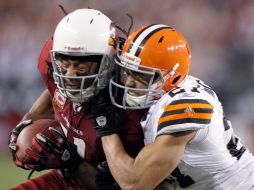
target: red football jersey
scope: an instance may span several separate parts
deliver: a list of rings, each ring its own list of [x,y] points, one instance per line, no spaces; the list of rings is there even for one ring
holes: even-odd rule
[[[60,93],[53,79],[52,73],[52,69],[50,51],[52,48],[52,38],[49,38],[45,44],[42,49],[39,57],[38,68],[43,80],[51,95],[56,120],[61,124],[64,129],[66,135],[69,142],[74,144],[77,146],[77,150],[80,156],[84,158],[88,162],[95,166],[101,161],[105,160],[105,158],[100,141],[96,139],[95,132],[93,128],[94,124],[91,114],[87,111],[88,109],[80,107],[71,102],[64,96]],[[136,156],[137,154],[144,145],[143,140],[143,135],[142,130],[140,124],[141,118],[144,112],[136,111],[125,111],[124,116],[124,135],[121,137],[127,152],[132,156]]]

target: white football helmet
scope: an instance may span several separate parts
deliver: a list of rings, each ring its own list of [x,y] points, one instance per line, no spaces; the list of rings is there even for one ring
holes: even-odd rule
[[[53,48],[51,52],[52,62],[54,71],[53,74],[55,82],[61,93],[68,97],[71,101],[79,103],[86,102],[101,89],[107,86],[113,69],[113,65],[112,59],[115,52],[115,28],[111,26],[111,21],[109,18],[99,11],[91,9],[79,9],[65,16],[59,23],[56,28],[53,39]],[[91,75],[81,76],[65,76],[64,72],[60,69],[62,63],[59,55],[79,57],[82,56],[97,56],[102,58],[98,62],[97,72]],[[78,81],[80,87],[70,88],[65,85],[65,78]],[[89,80],[89,86],[85,86],[86,80]]]

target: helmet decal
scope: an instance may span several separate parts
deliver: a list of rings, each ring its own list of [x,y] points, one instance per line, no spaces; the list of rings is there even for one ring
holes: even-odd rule
[[[131,45],[128,50],[128,52],[136,56],[139,56],[140,52],[141,52],[142,48],[144,45],[153,34],[161,30],[166,29],[170,29],[174,30],[173,28],[163,25],[153,24],[155,25],[151,25],[147,27],[146,27],[136,35],[135,39],[133,39],[133,43]]]

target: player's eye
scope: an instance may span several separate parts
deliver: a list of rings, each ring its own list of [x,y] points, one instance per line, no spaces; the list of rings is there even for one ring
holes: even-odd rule
[[[127,73],[127,75],[129,75],[134,78],[134,79],[139,81],[143,83],[148,83],[151,78],[151,75],[146,74],[144,73],[132,71],[128,70]]]
[[[87,70],[78,70],[77,73],[78,76],[87,76],[88,74]]]
[[[120,81],[123,83],[125,83],[127,79],[128,75],[126,70],[124,69],[121,70]]]

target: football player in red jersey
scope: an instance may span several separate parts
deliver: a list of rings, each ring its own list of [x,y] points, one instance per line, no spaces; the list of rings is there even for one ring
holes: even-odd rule
[[[31,180],[15,189],[21,189],[25,187],[32,190],[38,184],[38,188],[42,190],[44,186],[54,189],[83,188],[88,189],[95,189],[95,184],[93,179],[96,171],[92,168],[97,166],[99,162],[105,160],[100,143],[96,138],[93,128],[93,121],[90,112],[90,107],[91,101],[94,96],[99,96],[99,90],[108,92],[106,88],[112,71],[112,58],[115,52],[115,29],[111,25],[111,20],[99,11],[91,9],[80,9],[69,14],[63,18],[56,28],[54,38],[49,38],[42,50],[39,59],[38,67],[47,88],[38,99],[27,114],[23,118],[21,123],[11,132],[9,146],[13,150],[14,158],[18,166],[25,168],[34,168],[30,165],[23,165],[16,160],[15,155],[15,141],[20,131],[33,120],[44,118],[55,118],[61,125],[69,144],[75,145],[77,153],[83,160],[79,167],[73,166],[67,169],[69,174],[77,185],[69,187],[64,181],[62,174],[54,170],[36,179]],[[124,141],[128,142],[127,147],[133,154],[143,146],[143,136],[142,131],[138,124],[141,114],[134,113],[126,114],[125,125],[128,129],[127,134],[123,138]]]
[[[63,161],[63,167],[60,172],[57,170],[53,170],[41,176],[19,185],[12,189],[96,189],[95,179],[95,168],[99,163],[105,159],[100,142],[96,138],[93,127],[94,125],[91,114],[90,105],[98,102],[101,95],[107,96],[108,92],[106,88],[112,71],[112,58],[115,52],[115,29],[111,25],[110,19],[100,12],[92,9],[81,9],[73,12],[64,17],[58,25],[55,31],[53,38],[49,38],[43,47],[40,55],[38,67],[47,88],[33,105],[29,112],[23,117],[22,122],[11,132],[9,146],[13,153],[14,162],[20,167],[28,169],[37,169],[31,165],[25,164],[19,162],[15,154],[15,143],[19,132],[33,120],[44,118],[55,118],[61,125],[69,144],[73,144],[77,153],[80,158],[78,163],[71,160]],[[139,150],[143,147],[143,134],[139,122],[145,112],[128,111],[123,113],[121,122],[123,125],[123,132],[122,139],[129,154],[135,156]],[[116,117],[114,110],[112,110],[111,114]],[[104,189],[110,189],[103,183]],[[38,155],[30,155],[35,158]],[[39,141],[39,145],[44,143]],[[45,169],[48,166],[44,165]],[[71,180],[71,183],[66,183]],[[39,160],[43,158],[38,157]]]

